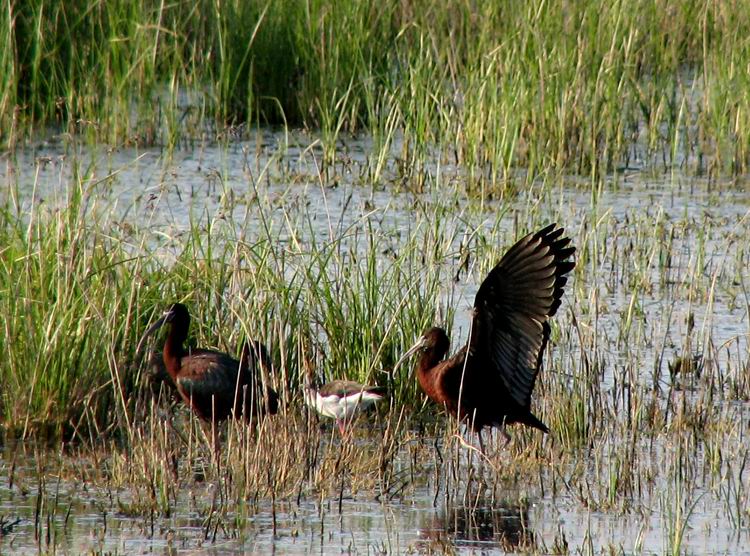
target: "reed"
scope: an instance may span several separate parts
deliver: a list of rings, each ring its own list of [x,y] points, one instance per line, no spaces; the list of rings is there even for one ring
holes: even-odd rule
[[[451,258],[452,240],[441,235],[448,217],[443,213],[429,215],[435,228],[419,223],[398,241],[373,225],[367,212],[344,227],[340,221],[321,236],[306,205],[289,206],[259,231],[252,222],[274,211],[269,197],[257,197],[245,206],[245,223],[197,215],[182,233],[156,242],[148,229],[122,225],[120,209],[97,194],[102,182],[90,173],[77,174],[59,199],[8,200],[0,221],[5,248],[2,253],[2,313],[7,316],[0,341],[7,363],[0,372],[4,385],[0,407],[6,427],[23,435],[41,426],[65,427],[64,436],[93,434],[118,426],[130,426],[131,398],[143,389],[149,353],[133,353],[145,325],[175,300],[189,304],[194,316],[190,342],[235,354],[244,337],[259,338],[271,347],[278,370],[273,383],[289,401],[297,396],[308,372],[321,380],[344,378],[390,385],[397,403],[412,403],[419,397],[414,383],[389,373],[402,348],[441,313],[447,320],[453,311],[440,301],[445,263]],[[228,192],[223,202],[230,213],[239,206]],[[383,259],[382,254],[390,249],[394,256]]]
[[[113,391],[109,384],[113,380],[126,390],[133,377],[118,376],[120,347],[134,332],[133,296],[134,284],[124,264],[133,259],[118,241],[95,227],[97,204],[85,191],[86,176],[82,175],[72,182],[63,199],[64,209],[53,208],[51,199],[44,201],[32,194],[28,213],[9,204],[3,208],[1,232],[3,239],[1,282],[4,323],[1,344],[5,361],[0,372],[4,386],[0,406],[6,427],[25,436],[35,428],[64,427],[63,435],[70,436],[86,421],[105,425],[112,415],[104,419]]]
[[[220,139],[244,133],[244,125],[271,124],[319,129],[327,165],[336,158],[338,140],[361,131],[375,138],[370,165],[376,177],[382,170],[386,153],[399,155],[408,182],[419,185],[425,168],[438,156],[461,164],[479,191],[505,189],[551,171],[567,171],[596,179],[614,170],[638,166],[716,176],[744,173],[748,163],[747,107],[743,73],[735,69],[748,65],[750,17],[734,3],[618,1],[603,6],[593,2],[541,1],[518,7],[510,3],[436,5],[430,2],[388,0],[377,7],[359,0],[335,3],[289,1],[254,3],[234,1],[65,3],[58,0],[36,0],[5,4],[0,11],[0,83],[0,122],[6,147],[22,143],[53,127],[66,134],[83,134],[111,144],[165,145],[171,148],[206,138]]]
[[[495,511],[502,506],[542,530],[548,521],[560,529],[535,534],[532,526],[513,529],[520,550],[564,553],[568,550],[630,552],[654,546],[644,531],[659,523],[663,552],[689,552],[709,513],[739,535],[748,523],[746,402],[750,397],[748,378],[746,266],[750,257],[746,209],[733,183],[676,176],[654,187],[649,173],[603,182],[590,191],[588,182],[562,186],[553,173],[531,182],[528,191],[514,199],[467,193],[466,188],[482,183],[468,172],[458,180],[446,159],[421,167],[414,146],[403,146],[386,116],[379,139],[404,157],[377,160],[337,150],[332,158],[317,138],[285,133],[238,149],[230,141],[189,186],[174,176],[177,153],[166,153],[154,184],[125,201],[116,185],[123,172],[113,155],[71,137],[65,156],[29,158],[24,151],[7,154],[0,227],[0,353],[2,444],[18,436],[72,440],[65,453],[13,451],[2,482],[36,497],[37,515],[30,518],[43,549],[52,549],[56,534],[66,535],[70,510],[57,502],[55,479],[111,491],[105,511],[164,524],[185,508],[200,521],[201,541],[243,538],[255,514],[271,515],[276,527],[283,513],[313,500],[322,511],[342,512],[349,496],[410,503],[421,492],[445,509],[450,532],[477,536],[477,522],[486,521],[499,530],[507,525]],[[564,222],[577,248],[576,266],[552,326],[552,337],[533,398],[533,409],[551,428],[550,436],[513,427],[511,443],[487,439],[488,453],[480,457],[471,433],[424,400],[408,367],[393,371],[394,360],[431,323],[450,327],[455,351],[468,337],[468,309],[481,279],[516,238],[551,221]],[[161,348],[158,339],[144,355],[133,352],[141,333],[169,303],[179,300],[189,305],[193,319],[190,342],[235,354],[246,335],[270,345],[275,368],[269,378],[284,402],[279,416],[249,424],[230,423],[217,430],[222,447],[214,453],[212,432],[149,382],[147,356]],[[367,416],[344,441],[303,408],[300,392],[308,371],[321,379],[350,378],[389,386],[390,404]],[[643,532],[634,541],[602,539],[591,520],[636,522]],[[544,508],[565,507],[591,521],[577,527],[545,519]],[[34,462],[34,473],[20,470],[22,458]],[[200,142],[193,156],[204,157],[207,147]],[[433,71],[426,57],[420,71]]]

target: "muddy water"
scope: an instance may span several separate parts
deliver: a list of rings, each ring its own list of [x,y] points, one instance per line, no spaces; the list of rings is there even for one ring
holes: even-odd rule
[[[691,456],[699,469],[719,451],[718,473],[682,471],[674,454],[680,444],[667,436],[637,445],[644,484],[631,500],[606,501],[606,481],[618,476],[613,456],[621,439],[606,436],[599,447],[582,448],[578,458],[544,470],[541,478],[503,482],[502,497],[465,504],[461,496],[447,499],[446,478],[435,472],[435,462],[424,462],[424,477],[395,500],[377,500],[372,493],[326,500],[287,500],[237,508],[224,520],[239,519],[242,527],[227,527],[205,519],[187,493],[170,517],[129,517],[119,502],[126,494],[58,477],[50,463],[57,454],[24,446],[5,447],[0,462],[0,553],[56,552],[61,553],[297,553],[301,554],[434,552],[489,553],[668,553],[676,543],[683,554],[750,554],[750,479],[743,463],[750,450],[750,407],[744,394],[717,401],[714,409],[728,430],[707,445],[697,441]],[[603,366],[602,391],[616,390],[620,373],[633,369],[647,383],[658,368],[663,404],[693,398],[703,386],[698,378],[671,390],[666,363],[684,351],[688,315],[694,319],[695,348],[728,382],[748,376],[747,254],[750,243],[750,194],[743,183],[721,184],[677,175],[657,176],[633,168],[594,197],[584,183],[532,189],[512,200],[512,209],[522,223],[530,211],[540,211],[574,231],[601,236],[599,243],[620,260],[584,273],[576,301],[578,307],[602,304],[597,326]],[[465,195],[460,170],[447,165],[426,170],[450,175],[440,190],[415,193],[399,189],[397,165],[388,166],[377,186],[368,181],[367,141],[342,145],[339,163],[319,177],[320,153],[303,134],[288,143],[284,135],[268,132],[252,143],[235,143],[226,148],[200,148],[167,156],[155,151],[74,152],[53,143],[23,152],[2,166],[2,182],[19,184],[1,192],[24,213],[34,204],[60,205],[67,202],[67,185],[75,165],[92,176],[84,182],[90,210],[116,214],[112,224],[135,235],[151,231],[149,249],[168,263],[179,251],[191,219],[204,225],[237,226],[253,235],[263,215],[283,241],[298,227],[325,238],[367,221],[398,247],[400,232],[415,227],[415,211],[423,218],[436,207],[447,207],[471,226],[493,227],[505,207],[500,200],[478,202]],[[639,256],[659,234],[660,225],[672,230],[669,273],[652,264],[638,275],[644,284],[635,300],[621,265],[641,265]],[[458,307],[470,307],[481,276],[472,273],[446,294]],[[678,287],[692,269],[714,286],[710,296],[689,296]],[[576,345],[562,342],[555,359],[559,367],[577,356]],[[635,307],[636,331],[623,337],[623,315]],[[457,338],[466,337],[467,312],[458,310],[454,330]],[[197,485],[192,494],[210,500],[213,485]],[[505,213],[499,227],[511,231],[514,217]],[[561,328],[570,324],[569,314],[560,314]],[[495,483],[491,470],[484,469],[485,481]],[[43,472],[38,470],[38,459],[46,461]]]

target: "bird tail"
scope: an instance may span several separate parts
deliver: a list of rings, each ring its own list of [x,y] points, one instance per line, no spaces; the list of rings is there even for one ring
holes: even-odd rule
[[[376,395],[381,397],[381,398],[385,396],[387,392],[387,388],[380,386],[369,386],[364,390],[368,393]]]
[[[528,414],[521,422],[525,424],[538,429],[545,433],[549,433],[549,428],[538,418],[530,412]]]

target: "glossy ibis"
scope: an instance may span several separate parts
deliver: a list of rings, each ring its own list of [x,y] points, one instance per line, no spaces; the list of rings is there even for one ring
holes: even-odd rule
[[[260,342],[246,341],[243,347],[243,353],[239,361],[224,353],[212,350],[183,348],[183,344],[187,337],[190,321],[189,312],[183,304],[175,303],[145,333],[138,345],[137,352],[148,336],[165,324],[171,324],[163,350],[163,363],[183,400],[202,420],[218,422],[232,416],[243,416],[248,420],[257,415],[276,413],[278,406],[278,396],[272,388],[266,387],[261,399],[262,385],[257,373],[270,371],[271,363],[266,349]]]
[[[346,426],[356,414],[368,408],[375,403],[383,399],[385,395],[385,387],[367,386],[351,381],[336,380],[328,383],[317,389],[310,387],[305,388],[304,396],[306,404],[324,416],[335,419],[341,434],[345,434]]]
[[[505,430],[505,424],[520,423],[548,432],[547,426],[530,411],[531,396],[550,334],[549,320],[559,308],[568,274],[575,266],[572,256],[575,251],[563,229],[552,224],[537,232],[524,237],[511,247],[482,283],[475,298],[469,341],[457,354],[445,360],[451,343],[444,329],[436,327],[429,329],[402,357],[396,366],[418,351],[417,377],[421,387],[428,397],[447,408],[450,413],[469,423],[479,435],[480,446],[483,450],[481,432],[484,426],[498,426],[507,442],[510,438]]]

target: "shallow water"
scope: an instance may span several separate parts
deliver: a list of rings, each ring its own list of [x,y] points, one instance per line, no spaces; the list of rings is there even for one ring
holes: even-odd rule
[[[380,501],[367,494],[322,500],[282,501],[272,505],[270,501],[237,506],[234,515],[225,515],[213,522],[200,515],[192,498],[211,499],[216,485],[196,483],[189,494],[184,493],[175,513],[168,518],[129,517],[121,510],[129,499],[126,491],[111,491],[89,484],[57,480],[54,473],[40,473],[31,460],[55,455],[42,448],[29,454],[30,444],[3,450],[0,486],[0,515],[4,516],[5,535],[0,540],[2,553],[45,551],[74,554],[83,552],[122,553],[204,551],[217,554],[248,553],[295,553],[306,554],[351,553],[400,553],[425,550],[443,543],[482,549],[509,547],[532,538],[527,511],[499,504],[492,508],[452,509],[433,507],[434,494],[428,483],[409,490],[408,500]],[[23,462],[16,461],[13,473],[14,485],[9,485],[9,469],[15,452],[24,453]],[[231,525],[236,516],[243,521],[241,527]],[[93,462],[83,459],[77,465],[92,466]],[[37,510],[44,517],[36,523]],[[54,507],[37,506],[54,502]]]
[[[443,495],[430,481],[409,490],[400,501],[379,501],[366,494],[324,500],[280,501],[274,508],[269,501],[234,508],[236,513],[209,520],[199,514],[190,496],[210,500],[214,486],[197,483],[189,496],[185,492],[171,517],[130,517],[122,513],[119,501],[127,501],[127,493],[102,489],[85,483],[58,482],[54,473],[45,474],[42,488],[37,470],[17,464],[14,485],[9,487],[7,466],[12,457],[12,450],[4,450],[0,486],[0,507],[5,533],[0,539],[1,553],[49,552],[67,554],[92,553],[129,554],[156,553],[267,554],[398,553],[431,553],[456,550],[463,553],[549,553],[566,544],[571,552],[598,553],[608,547],[627,553],[662,553],[668,550],[669,527],[665,517],[671,503],[668,493],[654,492],[638,511],[622,514],[616,511],[587,510],[574,495],[562,493],[522,500],[536,489],[525,486],[503,492],[502,500],[478,500],[471,504],[446,503]],[[689,495],[695,498],[680,552],[695,554],[746,554],[750,532],[729,528],[720,504],[709,489],[700,486]],[[34,523],[38,503],[52,505],[39,507],[40,523]],[[242,525],[232,524],[236,516]],[[492,472],[485,470],[488,482]]]
[[[677,174],[657,176],[636,169],[615,179],[594,197],[585,182],[533,187],[513,200],[478,200],[465,193],[460,171],[448,165],[427,170],[448,175],[440,189],[417,192],[399,187],[393,165],[376,185],[367,182],[369,142],[353,140],[345,146],[336,165],[319,175],[320,153],[302,133],[287,144],[284,134],[267,132],[257,141],[169,154],[124,149],[92,154],[53,142],[23,152],[0,168],[2,182],[19,184],[4,193],[22,216],[34,205],[58,206],[67,202],[67,184],[76,167],[90,175],[84,182],[90,210],[116,214],[113,224],[134,237],[149,231],[148,249],[169,264],[179,252],[192,218],[203,226],[237,226],[252,238],[264,224],[276,229],[282,249],[297,231],[322,238],[340,237],[342,230],[372,226],[395,251],[404,232],[429,221],[432,210],[454,212],[455,245],[476,229],[499,229],[509,242],[534,210],[562,223],[589,249],[590,266],[571,289],[557,319],[561,330],[571,330],[571,310],[583,315],[600,305],[596,324],[583,331],[595,334],[603,372],[599,388],[615,423],[626,418],[618,405],[623,374],[635,373],[638,382],[656,389],[655,405],[662,408],[699,402],[708,384],[699,376],[670,378],[667,363],[687,350],[702,354],[704,373],[722,377],[711,411],[720,431],[693,441],[681,434],[637,439],[636,484],[628,497],[618,493],[609,500],[607,482],[620,477],[617,460],[624,440],[610,433],[533,477],[496,478],[491,468],[479,471],[489,489],[501,489],[502,496],[463,504],[469,485],[451,481],[449,468],[436,475],[434,461],[422,462],[423,479],[410,484],[399,498],[382,502],[372,493],[345,494],[343,498],[261,501],[207,522],[186,492],[171,517],[127,517],[117,501],[128,494],[55,476],[55,452],[19,446],[3,450],[0,473],[0,552],[119,553],[298,553],[302,554],[439,552],[482,553],[667,553],[677,542],[680,554],[750,554],[750,485],[744,462],[750,452],[748,392],[731,397],[727,384],[748,379],[748,298],[745,292],[750,241],[750,194],[744,182],[718,184]],[[457,307],[454,346],[467,336],[468,312],[485,269],[473,263],[457,283],[446,286],[445,299]],[[561,378],[574,373],[585,350],[573,332],[562,335],[545,372]],[[192,496],[210,501],[215,485],[196,483]],[[501,459],[512,462],[513,447],[497,449]],[[396,459],[405,465],[411,454],[402,449]],[[361,430],[360,441],[379,442]],[[37,459],[45,460],[45,471],[37,471]],[[692,333],[685,332],[689,315],[693,320]],[[626,331],[624,314],[634,315]],[[226,526],[234,517],[242,526]]]

